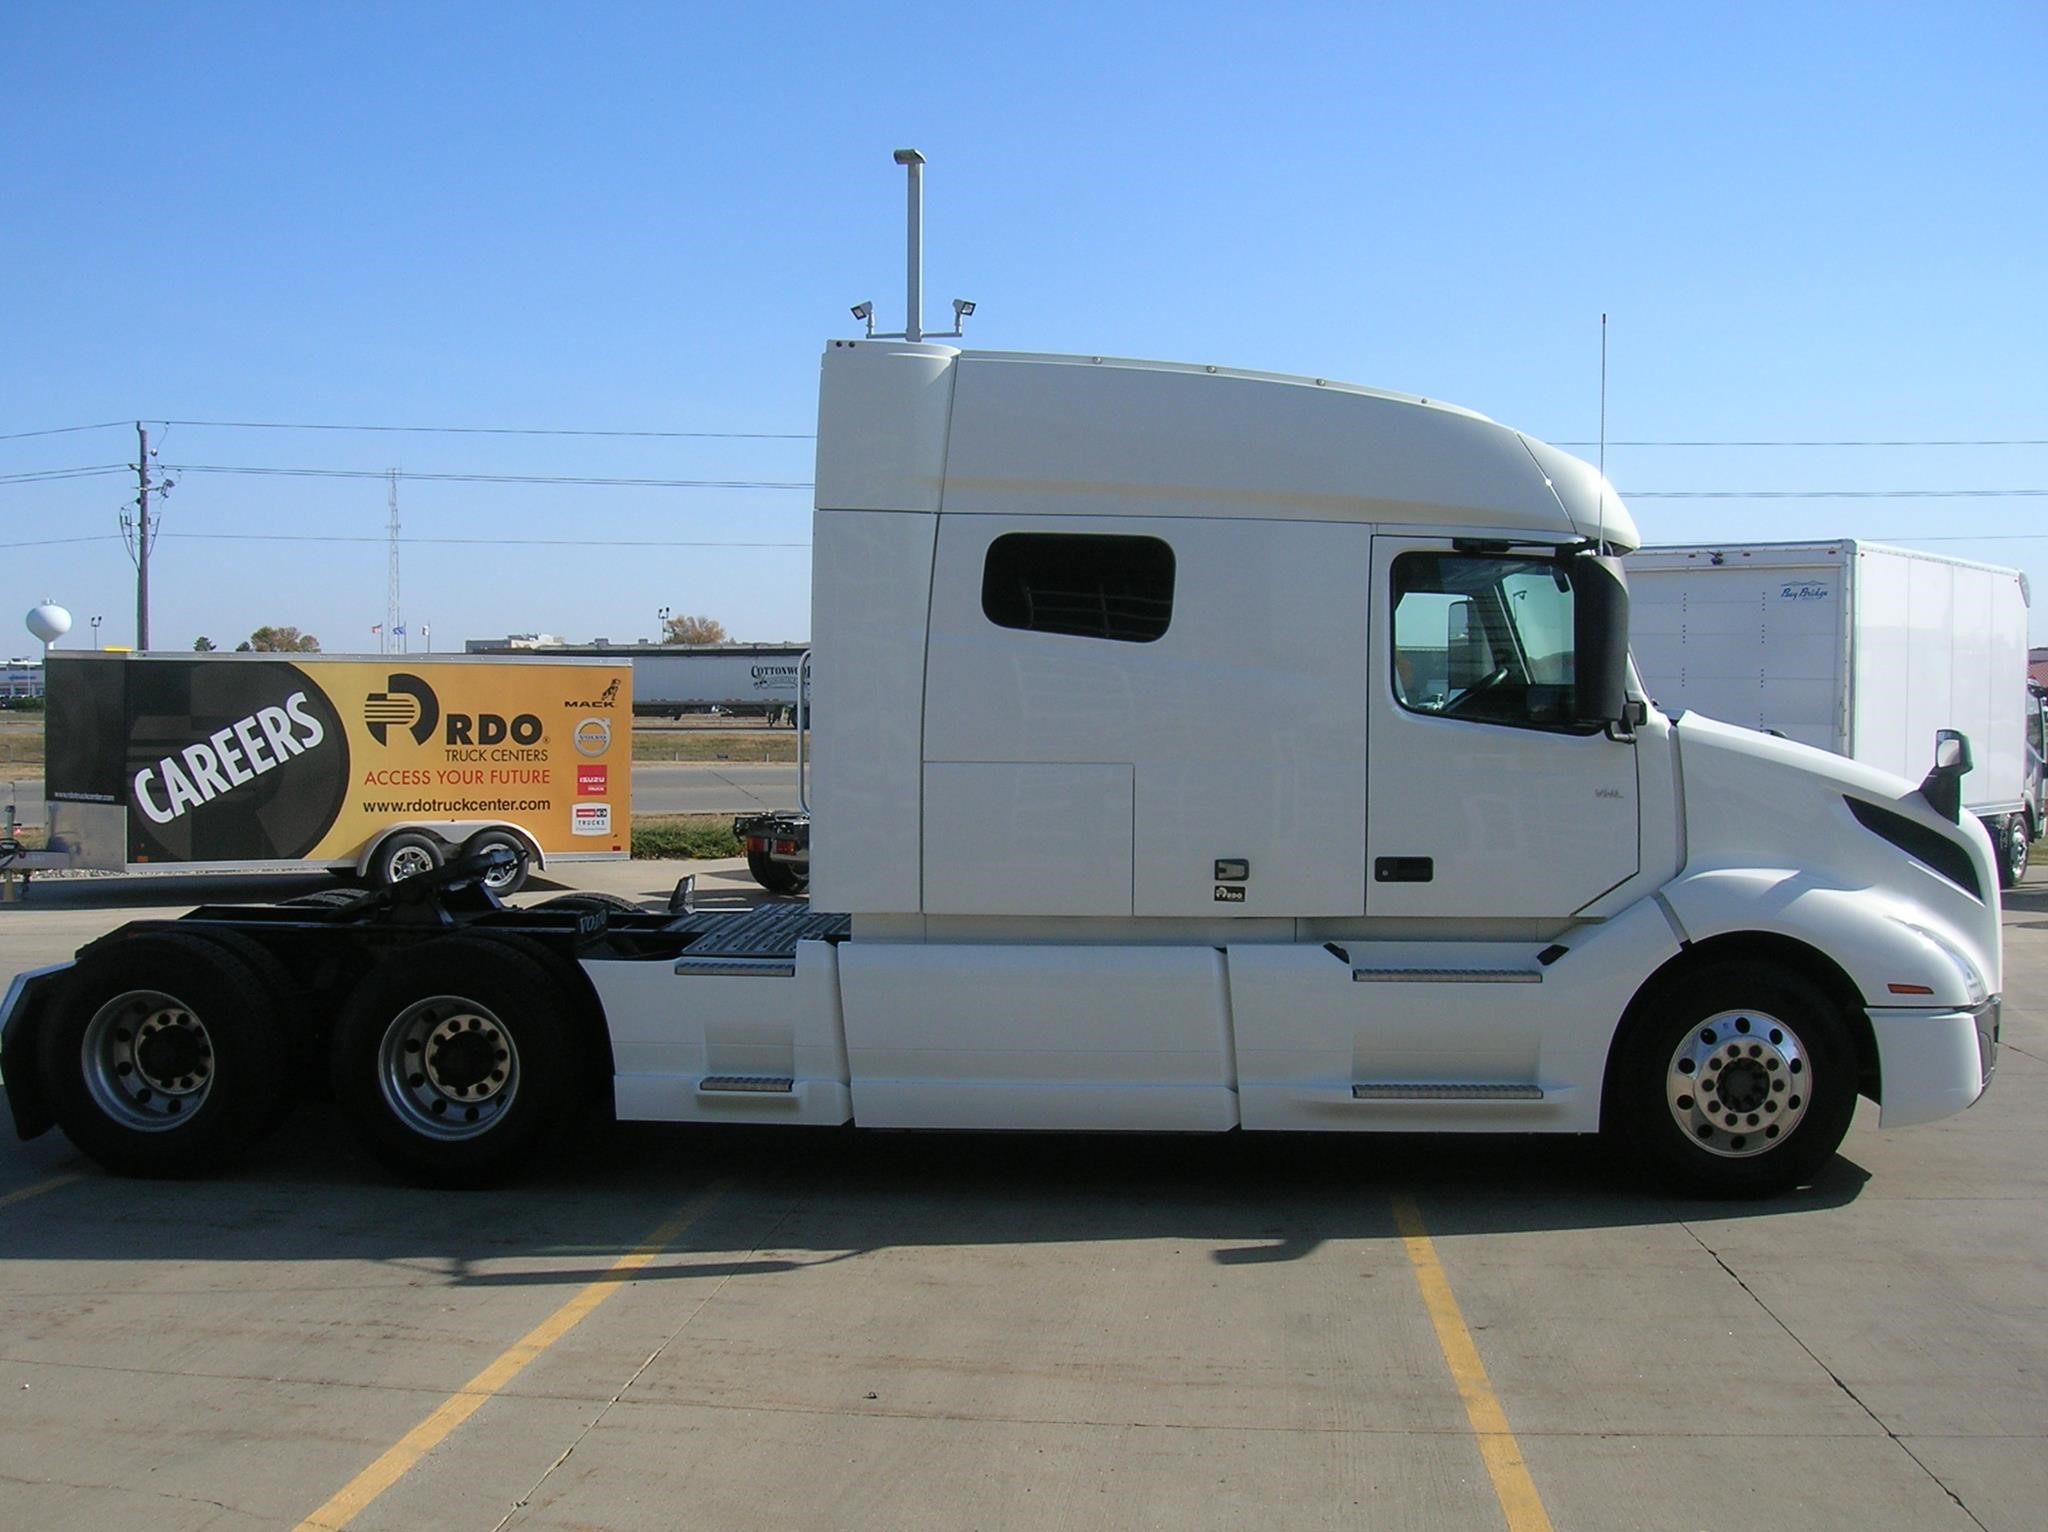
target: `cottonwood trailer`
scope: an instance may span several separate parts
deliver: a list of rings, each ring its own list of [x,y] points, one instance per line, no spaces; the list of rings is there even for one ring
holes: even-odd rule
[[[1979,1098],[1998,1048],[2002,954],[1991,842],[1958,805],[1968,742],[1925,740],[1932,767],[1921,784],[1792,741],[1652,707],[1630,675],[1622,553],[1640,540],[1621,500],[1590,465],[1467,409],[1323,380],[1149,362],[993,353],[887,339],[832,342],[822,360],[814,524],[813,900],[727,916],[623,911],[586,898],[552,910],[507,911],[461,865],[338,908],[215,908],[126,927],[9,992],[0,1055],[19,1129],[60,1125],[83,1149],[127,1172],[197,1172],[246,1149],[305,1070],[325,1070],[363,1139],[401,1171],[433,1181],[483,1180],[513,1168],[587,1088],[622,1119],[957,1129],[1309,1130],[1611,1133],[1673,1181],[1718,1192],[1759,1192],[1809,1177],[1840,1143],[1859,1092],[1879,1102],[1887,1129],[1948,1116]]]

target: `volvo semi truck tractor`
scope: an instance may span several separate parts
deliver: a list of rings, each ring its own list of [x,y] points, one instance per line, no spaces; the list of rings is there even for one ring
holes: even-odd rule
[[[1889,1129],[1949,1116],[1976,1101],[1995,1063],[2002,989],[1998,881],[1988,835],[1960,806],[1969,741],[1929,737],[1919,783],[1790,740],[1652,706],[1630,668],[1623,554],[1640,541],[1626,508],[1592,466],[1469,409],[1325,380],[1099,357],[982,353],[879,337],[831,343],[823,357],[815,473],[811,901],[731,914],[504,906],[481,884],[502,848],[332,907],[215,907],[127,926],[10,990],[0,1058],[19,1130],[58,1126],[105,1164],[138,1174],[200,1172],[247,1148],[303,1071],[323,1070],[363,1140],[403,1172],[438,1183],[488,1179],[511,1170],[590,1092],[621,1119],[937,1129],[1607,1133],[1672,1182],[1716,1193],[1761,1192],[1809,1178],[1837,1150],[1861,1094]]]

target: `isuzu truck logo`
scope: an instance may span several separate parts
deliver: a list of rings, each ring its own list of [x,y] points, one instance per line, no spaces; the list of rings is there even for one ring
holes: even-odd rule
[[[421,677],[408,673],[392,673],[387,680],[387,691],[368,693],[364,707],[365,726],[373,739],[380,745],[388,744],[387,731],[395,725],[409,729],[416,743],[424,745],[431,738],[439,718],[439,704],[433,689]]]

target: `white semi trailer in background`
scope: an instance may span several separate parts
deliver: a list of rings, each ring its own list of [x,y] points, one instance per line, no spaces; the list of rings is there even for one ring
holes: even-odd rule
[[[1957,729],[1971,740],[1975,767],[1963,782],[1963,807],[1983,820],[1998,851],[2002,887],[2019,882],[2042,827],[2040,794],[2029,790],[2027,666],[2030,592],[2020,571],[1852,539],[1834,541],[1645,547],[1629,557],[1633,653],[1650,696],[1668,713],[1693,710],[1841,754],[1898,776],[1917,772],[1935,729]]]
[[[818,428],[813,606],[817,669],[811,902],[732,915],[621,911],[588,897],[530,911],[506,908],[476,882],[502,851],[333,906],[216,907],[121,928],[61,968],[18,978],[0,1015],[0,1067],[20,1132],[58,1125],[89,1154],[130,1173],[196,1173],[248,1148],[307,1069],[326,1070],[349,1121],[390,1164],[432,1182],[487,1180],[516,1166],[587,1090],[623,1119],[909,1128],[1611,1132],[1635,1160],[1695,1189],[1757,1193],[1811,1176],[1837,1148],[1860,1091],[1894,1128],[1960,1112],[1985,1088],[1998,1047],[2002,962],[1994,848],[1959,802],[1970,744],[1927,736],[1923,783],[1742,725],[1665,716],[1629,680],[1627,591],[1616,554],[1639,542],[1627,510],[1590,465],[1462,408],[1315,379],[1102,358],[985,353],[881,339],[834,342],[824,355]]]

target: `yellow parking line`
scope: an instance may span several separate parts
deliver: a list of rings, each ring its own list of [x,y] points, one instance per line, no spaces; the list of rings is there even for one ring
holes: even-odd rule
[[[70,1173],[57,1176],[44,1181],[0,1196],[0,1208],[4,1208],[71,1184],[84,1178],[83,1173]]]
[[[636,1249],[616,1261],[604,1275],[584,1288],[463,1386],[304,1521],[295,1532],[334,1532],[352,1521],[491,1398],[685,1232],[722,1196],[729,1183],[716,1183],[648,1235]]]
[[[1442,1353],[1460,1395],[1510,1532],[1550,1532],[1552,1526],[1454,1297],[1432,1241],[1413,1198],[1403,1195],[1393,1198],[1394,1215]]]

